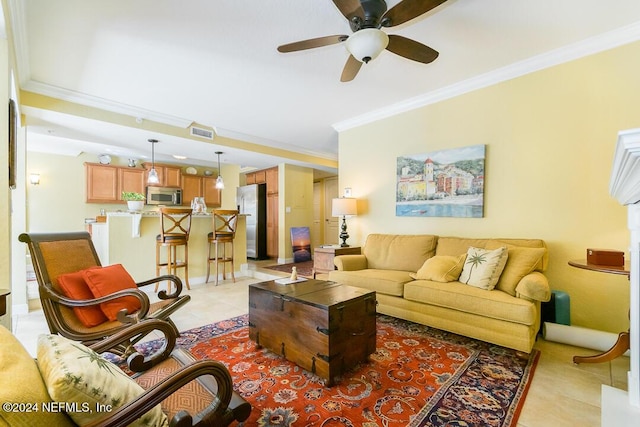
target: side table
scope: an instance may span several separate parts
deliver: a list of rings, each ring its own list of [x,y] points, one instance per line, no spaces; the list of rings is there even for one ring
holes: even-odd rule
[[[608,350],[599,354],[591,356],[573,356],[573,363],[598,363],[610,361],[622,355],[628,350],[630,349],[630,340],[629,331],[624,332],[620,332],[616,343]],[[573,260],[568,262],[569,266],[599,272],[613,274],[623,274],[629,276],[630,272],[627,266],[611,266],[590,264],[585,259],[581,260]]]
[[[360,254],[362,249],[358,247],[322,246],[314,249],[313,261],[314,259],[313,275],[314,279],[318,273],[328,273],[335,270],[334,261],[335,256],[343,255]]]
[[[0,316],[2,316],[6,314],[6,301],[7,297],[10,293],[11,292],[7,289],[0,289]]]

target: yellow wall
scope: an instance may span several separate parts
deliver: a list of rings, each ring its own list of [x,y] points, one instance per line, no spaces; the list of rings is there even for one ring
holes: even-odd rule
[[[11,216],[11,193],[9,189],[9,183],[7,171],[9,163],[7,154],[8,150],[8,110],[7,106],[10,92],[9,63],[8,45],[6,38],[0,41],[0,82],[4,82],[0,85],[0,98],[5,100],[3,112],[0,116],[2,125],[0,125],[0,152],[3,153],[0,157],[0,170],[4,172],[0,176],[0,270],[0,288],[5,289],[11,289]],[[7,311],[8,315],[0,319],[0,324],[6,327],[10,327],[11,315],[11,298],[7,298]]]
[[[286,262],[292,262],[293,258],[290,231],[291,227],[302,227],[306,226],[311,228],[313,221],[313,170],[308,168],[287,164],[283,164],[279,166],[279,241],[279,261]]]
[[[565,291],[570,295],[572,325],[617,332],[628,329],[629,285],[627,277],[584,271],[568,266],[568,260],[585,257],[586,248],[607,248],[624,250],[628,259],[629,234],[626,227],[626,209],[609,196],[608,187],[614,149],[618,131],[640,126],[640,42],[567,63],[343,132],[339,135],[340,187],[351,186],[355,196],[362,199],[358,208],[363,213],[349,221],[350,242],[362,244],[369,233],[431,233],[441,235],[480,237],[529,237],[545,239],[550,250],[550,264],[547,272],[552,288]],[[485,210],[483,219],[395,217],[396,157],[486,143]]]

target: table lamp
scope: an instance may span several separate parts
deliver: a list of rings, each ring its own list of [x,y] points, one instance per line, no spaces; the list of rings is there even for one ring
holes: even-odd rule
[[[336,198],[332,199],[332,217],[338,217],[342,216],[341,232],[339,236],[342,241],[341,247],[347,247],[349,246],[346,242],[349,236],[347,232],[346,216],[353,216],[357,215],[357,200],[354,198],[350,198],[345,197],[341,198]]]

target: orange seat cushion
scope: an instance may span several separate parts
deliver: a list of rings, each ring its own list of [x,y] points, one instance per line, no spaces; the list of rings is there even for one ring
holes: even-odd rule
[[[79,300],[94,299],[95,297],[85,281],[83,275],[83,271],[69,273],[58,276],[57,280],[63,294],[69,298]],[[74,307],[73,310],[76,316],[85,327],[93,327],[103,323],[108,320],[99,305],[95,305],[84,307]],[[95,269],[100,267],[91,267]]]
[[[110,295],[120,290],[133,289],[137,289],[136,283],[133,279],[120,263],[102,268],[82,270],[83,277],[94,297],[98,297]],[[137,298],[130,296],[126,296],[118,299],[100,304],[100,307],[105,316],[112,321],[117,319],[117,314],[121,309],[126,309],[129,314],[133,313],[141,308],[140,302]]]

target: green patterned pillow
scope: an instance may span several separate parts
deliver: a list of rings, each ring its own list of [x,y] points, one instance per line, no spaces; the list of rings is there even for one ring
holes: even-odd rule
[[[109,408],[117,408],[141,395],[145,391],[115,365],[103,358],[92,350],[81,344],[57,335],[40,335],[38,339],[37,356],[40,372],[46,384],[49,394],[54,401],[68,403],[67,414],[79,425],[84,425],[104,417]],[[135,422],[131,426],[168,426],[167,418],[158,405]]]

